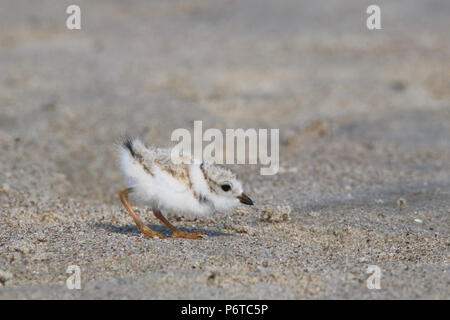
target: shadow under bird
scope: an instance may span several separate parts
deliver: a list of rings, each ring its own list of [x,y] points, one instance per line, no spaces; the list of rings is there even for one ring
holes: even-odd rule
[[[162,215],[161,211],[167,211],[177,215],[181,215],[189,217],[205,217],[211,215],[215,210],[228,211],[234,208],[240,204],[253,205],[253,201],[243,192],[242,185],[233,172],[229,169],[222,166],[197,161],[190,155],[180,154],[176,163],[172,161],[170,148],[146,147],[139,139],[127,139],[120,145],[120,166],[125,175],[128,187],[120,190],[119,195],[120,200],[134,220],[140,231],[147,237],[153,237],[166,238],[166,236],[148,228],[140,219],[132,209],[128,201],[129,193],[136,200],[151,207],[155,216],[172,231],[172,238],[180,238],[197,239],[202,236],[203,232],[185,232],[175,227]]]

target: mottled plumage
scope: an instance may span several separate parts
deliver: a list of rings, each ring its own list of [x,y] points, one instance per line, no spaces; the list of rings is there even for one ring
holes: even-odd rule
[[[175,214],[190,216],[207,216],[216,210],[225,211],[232,209],[241,203],[253,204],[251,200],[243,193],[242,186],[232,171],[224,167],[212,164],[197,161],[187,154],[180,154],[177,163],[173,162],[171,156],[171,148],[146,147],[139,139],[127,139],[120,147],[120,166],[125,175],[128,184],[127,193],[131,193],[134,198],[140,202],[150,205],[155,212],[165,211]],[[124,198],[121,194],[122,203]]]

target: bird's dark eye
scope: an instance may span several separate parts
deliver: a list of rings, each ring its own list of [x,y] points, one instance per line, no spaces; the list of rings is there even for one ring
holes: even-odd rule
[[[230,190],[231,188],[231,186],[227,184],[223,184],[225,185],[221,185],[222,190],[226,192]]]

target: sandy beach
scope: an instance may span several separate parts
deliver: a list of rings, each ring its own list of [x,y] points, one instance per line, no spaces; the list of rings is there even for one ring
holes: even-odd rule
[[[450,253],[450,4],[447,0],[380,1],[382,30],[366,29],[368,1],[204,1],[78,1],[82,14],[82,30],[67,30],[66,23],[68,1],[0,0],[0,201],[0,299],[450,299]],[[204,128],[280,128],[280,171],[275,175],[261,176],[259,165],[232,165],[256,205],[202,219],[180,218],[168,215],[173,223],[184,230],[205,231],[207,239],[145,239],[118,200],[117,191],[126,185],[117,164],[116,144],[124,133],[138,137],[148,145],[171,146],[170,135],[177,128],[193,129],[193,121],[202,119]],[[148,208],[133,202],[133,208],[156,231],[169,234]],[[68,265],[81,267],[81,290],[69,290],[66,285]],[[373,264],[381,270],[381,290],[367,288],[367,268]]]

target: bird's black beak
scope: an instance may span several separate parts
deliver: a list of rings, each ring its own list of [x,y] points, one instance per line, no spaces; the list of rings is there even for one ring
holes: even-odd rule
[[[241,195],[237,197],[240,201],[242,203],[247,205],[251,205],[255,204],[253,202],[246,194],[242,193]]]

